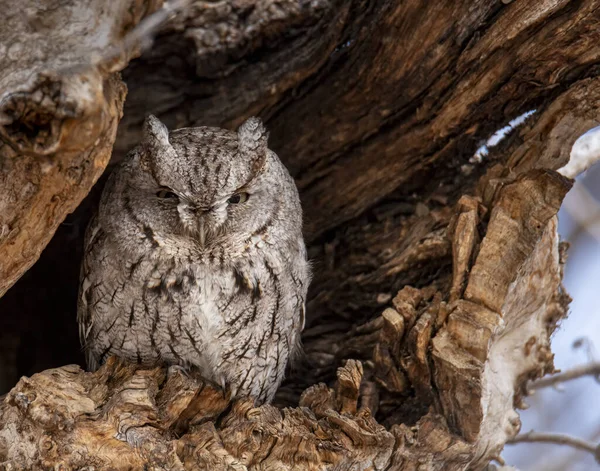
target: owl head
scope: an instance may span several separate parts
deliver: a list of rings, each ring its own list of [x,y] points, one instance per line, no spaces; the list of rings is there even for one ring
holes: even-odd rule
[[[138,230],[149,234],[165,243],[187,241],[194,244],[202,251],[225,242],[243,244],[275,230],[282,234],[289,230],[297,234],[301,225],[301,213],[297,190],[291,177],[274,152],[267,148],[268,135],[260,119],[253,117],[245,121],[236,132],[210,127],[184,128],[170,132],[155,116],[149,116],[144,123],[144,135],[141,143],[133,150],[115,173],[110,192],[111,198],[104,202],[104,210],[113,213],[124,212],[123,217],[134,221]]]

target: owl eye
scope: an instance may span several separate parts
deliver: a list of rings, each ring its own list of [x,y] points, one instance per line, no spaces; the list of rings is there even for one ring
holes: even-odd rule
[[[248,193],[242,192],[235,194],[226,201],[230,204],[238,204],[243,203],[247,201],[249,196]]]
[[[161,188],[156,194],[157,197],[162,199],[179,200],[179,199],[178,195],[174,193],[174,192],[167,188]]]

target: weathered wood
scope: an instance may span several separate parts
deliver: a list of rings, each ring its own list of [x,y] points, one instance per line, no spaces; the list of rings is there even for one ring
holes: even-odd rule
[[[324,384],[312,386],[303,393],[298,408],[280,410],[270,405],[255,408],[244,399],[227,408],[227,399],[213,386],[182,373],[181,369],[139,369],[112,359],[96,373],[86,373],[73,365],[23,378],[5,399],[0,418],[0,451],[16,469],[39,466],[77,468],[88,466],[115,469],[150,467],[156,469],[293,469],[298,470],[363,468],[405,470],[453,470],[478,469],[499,453],[507,440],[517,434],[520,422],[514,409],[525,381],[553,370],[548,340],[557,322],[566,312],[568,299],[561,291],[561,264],[555,216],[570,182],[552,171],[532,170],[516,179],[508,177],[488,205],[489,222],[482,230],[480,247],[462,289],[453,291],[457,299],[447,304],[444,300],[458,283],[448,283],[447,290],[403,288],[383,314],[380,321],[353,333],[375,332],[375,345],[361,343],[368,373],[379,389],[378,416],[385,420],[385,428],[361,402],[362,364],[350,358],[337,373],[337,384],[333,391]],[[475,250],[457,248],[462,244],[476,244],[477,238],[461,238],[456,230],[450,237],[456,264],[464,264],[463,253]],[[455,210],[458,217],[464,213],[465,203],[459,203]],[[489,181],[482,180],[481,194],[486,192]]]
[[[232,403],[217,387],[179,370],[145,370],[113,360],[95,374],[68,365],[21,379],[0,406],[0,464],[13,469],[64,468],[127,469],[335,469],[454,470],[481,469],[519,429],[518,408],[526,381],[553,370],[548,338],[569,302],[560,285],[562,264],[554,216],[570,183],[552,171],[566,164],[573,141],[583,132],[598,124],[599,0],[523,2],[411,2],[340,0],[227,0],[216,2],[199,0],[164,27],[151,49],[123,70],[130,92],[112,156],[116,162],[136,141],[144,114],[154,112],[172,128],[203,124],[233,127],[251,114],[261,114],[271,132],[271,143],[296,177],[302,196],[315,275],[309,298],[304,343],[307,362],[291,373],[272,406],[255,407],[244,400]],[[34,35],[18,72],[16,54],[0,55],[1,130],[0,172],[0,294],[33,263],[64,216],[75,207],[101,173],[108,160],[124,92],[113,71],[123,67],[136,50],[96,69],[72,67],[105,49],[161,2],[134,2],[124,17],[125,2],[87,1],[83,3],[61,2],[57,10],[36,6],[17,17],[12,4],[5,7],[16,27],[0,32],[0,41]],[[78,244],[93,206],[93,197],[58,232],[39,269],[10,290],[0,303],[0,359],[0,387],[3,367],[23,363],[22,352],[62,351],[66,358],[78,358],[77,336],[56,344],[74,322]],[[532,108],[538,111],[483,161],[471,158],[483,139],[511,119]],[[88,12],[99,21],[80,40],[66,12]],[[53,105],[31,98],[36,82],[43,88],[60,82],[63,93]],[[18,324],[19,331],[43,330],[32,345],[2,326]],[[89,96],[81,93],[83,70],[90,76]],[[37,370],[47,356],[37,353]],[[48,67],[55,74],[38,81]],[[70,40],[55,44],[61,34]]]
[[[191,18],[178,25],[193,41],[182,41],[182,34],[170,32],[160,39],[161,46],[144,56],[125,72],[126,81],[136,85],[131,91],[117,145],[119,150],[128,150],[138,139],[144,112],[154,112],[171,127],[204,124],[234,126],[249,115],[259,113],[267,120],[272,145],[298,180],[307,217],[307,235],[313,239],[366,210],[397,189],[413,192],[413,179],[434,166],[456,167],[467,164],[479,142],[511,119],[532,108],[543,110],[555,97],[577,81],[597,73],[594,68],[600,57],[598,0],[525,2],[470,1],[416,2],[330,0],[277,3],[263,0],[252,10],[243,3],[232,2],[207,8],[201,19],[223,35],[209,34],[205,28],[193,28]],[[257,19],[265,22],[257,39]],[[272,34],[285,24],[289,27],[283,34]],[[168,56],[168,67],[155,68]],[[221,65],[215,74],[212,60]],[[243,11],[253,12],[242,21]]]
[[[127,0],[117,2],[89,0],[82,2],[16,2],[4,0],[0,5],[2,12],[0,36],[0,297],[35,262],[65,216],[75,209],[102,173],[110,158],[125,96],[125,87],[115,72],[126,64],[129,56],[116,57],[109,67],[99,67],[91,61],[116,42],[149,11],[156,7],[155,1]]]

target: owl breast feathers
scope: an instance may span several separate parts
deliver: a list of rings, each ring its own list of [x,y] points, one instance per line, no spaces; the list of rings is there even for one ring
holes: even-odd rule
[[[98,211],[87,230],[79,296],[78,321],[89,367],[94,370],[111,354],[146,365],[175,364],[198,369],[204,377],[218,383],[238,396],[250,396],[260,403],[270,401],[283,378],[287,362],[300,348],[300,335],[304,321],[304,303],[310,276],[302,234],[302,217],[298,193],[293,180],[274,152],[267,148],[267,134],[259,118],[249,118],[236,132],[206,127],[179,129],[170,133],[157,118],[150,116],[145,122],[143,140],[114,170],[104,189]]]

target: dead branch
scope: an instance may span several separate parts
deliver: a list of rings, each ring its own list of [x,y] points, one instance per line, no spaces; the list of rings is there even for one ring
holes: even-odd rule
[[[531,431],[526,433],[518,435],[507,442],[511,444],[528,442],[529,443],[549,443],[557,445],[564,445],[568,446],[591,453],[594,457],[596,461],[600,464],[600,459],[599,446],[595,444],[579,438],[563,434],[542,432],[537,432]]]
[[[600,363],[590,363],[573,368],[567,371],[551,375],[537,380],[528,385],[528,390],[534,391],[535,390],[556,385],[586,376],[594,376],[597,381],[600,374]]]
[[[92,67],[76,67],[89,63],[89,58],[100,54],[156,7],[156,1],[125,0],[118,2],[89,0],[71,3],[56,1],[39,4],[33,1],[27,9],[22,2],[2,1],[3,20],[0,36],[0,136],[0,297],[35,262],[65,216],[74,210],[102,173],[110,158],[125,95],[125,88],[118,75]],[[129,58],[116,61],[121,64],[112,71],[120,70]],[[85,21],[79,18],[80,9],[87,12]]]

